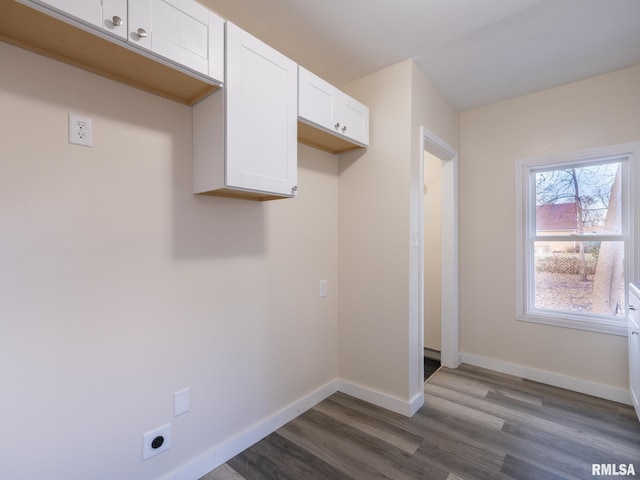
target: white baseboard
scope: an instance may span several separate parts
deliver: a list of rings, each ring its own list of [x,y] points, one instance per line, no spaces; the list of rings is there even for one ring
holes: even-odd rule
[[[421,388],[419,392],[413,397],[409,403],[410,409],[409,407],[409,412],[408,417],[412,417],[424,404],[425,401],[424,388]]]
[[[316,390],[279,411],[260,421],[234,436],[210,449],[174,471],[164,476],[161,480],[178,480],[191,479],[195,480],[200,478],[251,446],[308,410],[321,401],[338,391],[408,417],[412,416],[424,405],[424,391],[422,390],[409,401],[405,401],[397,398],[347,381],[334,380]]]
[[[191,461],[163,477],[162,480],[171,480],[198,479],[256,443],[337,391],[337,386],[339,382],[334,380],[316,390],[248,428],[195,458]]]
[[[469,353],[460,353],[461,362],[480,367],[558,387],[629,405],[631,405],[631,399],[629,390],[619,388],[541,370]]]
[[[424,391],[419,392],[409,402],[345,380],[335,380],[328,383],[239,433],[195,458],[183,466],[164,476],[161,480],[171,480],[198,479],[216,468],[297,417],[337,391],[408,417],[412,416],[424,405]],[[545,371],[469,353],[459,353],[460,362],[578,392],[626,404],[631,405],[630,392],[626,390]]]
[[[341,392],[372,404],[400,414],[409,417],[413,416],[424,403],[424,392],[423,390],[417,394],[409,401],[402,400],[396,397],[370,389],[354,383],[342,380],[338,380],[337,390]]]

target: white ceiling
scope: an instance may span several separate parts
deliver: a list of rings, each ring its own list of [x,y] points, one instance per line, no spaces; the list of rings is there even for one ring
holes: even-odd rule
[[[205,5],[332,83],[341,85],[408,58],[413,58],[456,108],[461,111],[627,67],[640,63],[640,0],[199,0]]]

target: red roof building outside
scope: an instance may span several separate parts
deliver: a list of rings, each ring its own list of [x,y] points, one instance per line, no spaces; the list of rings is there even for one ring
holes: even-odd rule
[[[577,231],[577,207],[576,203],[567,203],[561,204],[542,205],[536,207],[536,228],[538,232],[569,231]]]

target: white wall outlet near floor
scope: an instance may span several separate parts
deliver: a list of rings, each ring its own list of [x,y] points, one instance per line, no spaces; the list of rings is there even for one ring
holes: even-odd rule
[[[84,146],[93,147],[92,122],[91,118],[69,113],[68,120],[69,125],[68,134],[69,143]]]
[[[146,460],[169,449],[171,441],[171,424],[169,423],[143,434],[142,461]]]
[[[189,388],[185,388],[174,393],[174,417],[184,414],[188,412],[190,407],[190,397]]]
[[[319,286],[319,296],[322,297],[326,297],[328,293],[327,280],[321,280]]]

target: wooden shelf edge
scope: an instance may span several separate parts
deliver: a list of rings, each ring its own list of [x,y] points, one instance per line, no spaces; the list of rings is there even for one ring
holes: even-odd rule
[[[298,120],[298,141],[304,144],[327,152],[333,154],[337,154],[365,147],[354,143],[342,137],[315,126],[308,124],[301,120]]]
[[[219,197],[241,199],[256,201],[267,201],[283,199],[296,198],[291,196],[281,196],[264,192],[251,191],[245,190],[238,190],[231,188],[223,188],[205,192],[196,193],[196,195],[214,196]]]

